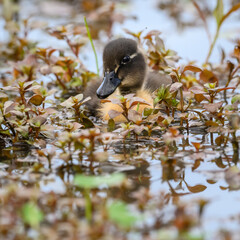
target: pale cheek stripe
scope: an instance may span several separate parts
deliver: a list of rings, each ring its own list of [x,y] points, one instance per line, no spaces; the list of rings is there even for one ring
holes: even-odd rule
[[[135,54],[130,55],[131,60],[132,59],[138,55],[138,53],[133,53]]]
[[[116,74],[120,66],[118,64],[114,71]]]
[[[137,56],[138,54],[139,53],[135,53],[131,55],[130,56],[131,60]],[[120,66],[121,65],[117,65],[117,66],[114,71],[116,74],[118,70]]]

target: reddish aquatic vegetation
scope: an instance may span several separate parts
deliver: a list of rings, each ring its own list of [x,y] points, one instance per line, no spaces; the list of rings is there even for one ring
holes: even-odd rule
[[[240,62],[239,39],[235,43],[232,53],[224,53],[220,63],[213,65],[209,63],[201,65],[191,62],[182,65],[175,51],[167,49],[159,31],[154,30],[147,33],[143,31],[136,33],[126,30],[144,48],[147,61],[150,68],[170,75],[173,82],[170,86],[160,88],[152,94],[154,105],[150,106],[145,100],[133,95],[121,96],[117,99],[105,100],[119,106],[119,111],[113,110],[109,112],[110,119],[107,124],[88,115],[84,103],[90,99],[82,94],[87,84],[97,78],[97,74],[88,71],[81,57],[82,51],[87,46],[86,31],[83,26],[65,26],[45,29],[52,36],[66,43],[68,49],[44,48],[30,41],[29,35],[32,30],[31,20],[24,20],[21,30],[17,21],[12,28],[6,19],[6,28],[10,35],[8,42],[2,43],[1,58],[6,65],[6,60],[11,60],[8,70],[2,69],[0,93],[0,200],[0,236],[4,239],[40,238],[97,239],[128,239],[132,238],[149,239],[205,239],[202,227],[206,219],[204,214],[215,200],[216,195],[211,195],[212,189],[219,190],[218,195],[239,191],[239,129],[240,123],[238,86],[240,82]],[[84,10],[91,14],[87,17],[93,38],[97,38],[100,30],[106,29],[106,34],[110,34],[114,22],[123,20],[124,16],[116,12],[117,5],[113,4],[105,5],[105,1],[81,1]],[[202,20],[207,24],[202,5],[194,2]],[[238,8],[238,4],[223,15],[217,18],[220,22]],[[122,114],[126,120],[124,124],[113,120]],[[235,234],[218,231],[221,237]],[[144,105],[142,113],[137,110]],[[236,222],[237,214],[231,217]]]

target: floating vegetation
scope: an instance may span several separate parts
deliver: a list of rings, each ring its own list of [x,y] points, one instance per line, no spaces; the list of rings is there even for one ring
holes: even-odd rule
[[[132,17],[119,11],[126,2],[116,3],[109,1],[69,1],[36,1],[43,17],[47,16],[47,6],[57,6],[67,12],[63,17],[66,23],[59,26],[43,23],[33,17],[22,19],[21,14],[25,7],[17,1],[2,0],[1,5],[6,41],[0,42],[0,201],[0,239],[7,239],[185,239],[239,239],[239,223],[238,192],[240,188],[239,139],[240,117],[239,112],[240,96],[239,92],[240,78],[240,42],[239,38],[232,41],[232,51],[227,53],[223,48],[220,61],[211,62],[210,56],[217,43],[222,26],[234,12],[240,12],[239,2],[217,0],[213,9],[204,1],[192,1],[183,3],[197,11],[193,19],[197,19],[195,27],[202,23],[210,41],[205,63],[200,63],[183,61],[176,51],[169,49],[159,30],[144,31],[136,32],[132,29],[125,29],[125,34],[138,42],[146,59],[149,68],[171,78],[172,84],[158,88],[152,95],[153,101],[152,106],[140,97],[133,94],[104,99],[102,103],[116,104],[118,110],[109,110],[107,120],[92,116],[87,107],[87,103],[92,99],[84,93],[88,85],[99,79],[98,57],[92,42],[97,49],[105,39],[113,33],[114,25]],[[183,13],[177,1],[161,1],[159,7],[164,10],[182,26],[192,26],[195,21],[179,22]],[[57,45],[46,46],[32,40],[30,35],[39,30],[48,39],[52,39]],[[90,71],[84,57],[86,52],[94,56],[97,64],[97,73]],[[208,25],[208,18],[216,19],[216,33],[212,37]],[[124,121],[120,122],[116,120],[122,114]],[[144,106],[144,110],[140,113],[139,109]]]

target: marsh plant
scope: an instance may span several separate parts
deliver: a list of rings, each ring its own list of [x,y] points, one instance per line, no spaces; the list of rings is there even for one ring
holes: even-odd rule
[[[204,230],[208,222],[205,217],[205,211],[211,208],[218,196],[231,198],[233,192],[239,191],[239,137],[240,119],[239,112],[240,96],[239,92],[240,78],[240,40],[234,39],[231,53],[223,51],[219,63],[211,61],[212,51],[217,45],[222,26],[234,12],[239,12],[240,3],[232,0],[227,11],[222,0],[217,0],[214,12],[209,8],[206,1],[189,1],[183,4],[190,4],[196,11],[193,17],[197,21],[185,22],[180,17],[185,11],[178,1],[161,1],[158,5],[182,27],[203,24],[209,39],[209,46],[205,62],[201,64],[184,60],[172,49],[168,49],[159,30],[134,32],[125,28],[126,34],[138,42],[145,56],[149,68],[171,78],[172,84],[158,88],[152,95],[153,101],[152,105],[133,94],[104,99],[101,104],[115,104],[118,110],[109,110],[109,121],[91,116],[86,106],[91,97],[82,95],[88,84],[95,82],[101,75],[101,67],[98,61],[96,49],[111,35],[115,22],[120,23],[133,16],[122,14],[118,9],[126,2],[92,1],[75,1],[69,5],[66,1],[54,2],[54,9],[51,1],[36,1],[42,12],[52,8],[51,14],[56,13],[55,7],[62,7],[60,12],[75,19],[69,24],[51,27],[36,21],[35,17],[21,19],[21,8],[25,7],[19,1],[3,0],[4,8],[2,21],[8,37],[5,42],[1,42],[0,59],[1,63],[0,84],[0,232],[0,239],[174,239],[209,239],[208,233]],[[31,35],[37,29],[61,45],[44,47],[41,43],[31,41]],[[220,227],[217,231],[215,239],[238,239],[239,231],[225,231],[225,226],[220,218]],[[85,64],[84,51],[95,56],[96,72],[89,71]],[[216,23],[216,31],[212,37],[209,33],[208,18],[214,18]],[[237,212],[223,220],[237,226],[239,212]],[[229,202],[224,198],[224,208],[228,207]],[[119,116],[123,116],[124,122],[117,121]],[[78,13],[79,9],[84,12],[85,18]]]

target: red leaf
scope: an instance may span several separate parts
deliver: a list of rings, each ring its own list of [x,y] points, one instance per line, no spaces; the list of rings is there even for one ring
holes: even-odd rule
[[[195,94],[206,94],[206,92],[204,90],[197,87],[193,87],[189,88],[190,91]]]
[[[136,105],[139,104],[143,105],[147,105],[152,106],[150,104],[143,99],[138,97],[134,97],[130,100],[130,104],[129,108],[131,108]]]
[[[154,36],[157,36],[161,34],[161,32],[157,30],[153,30],[149,32],[148,32],[146,36],[145,35],[144,39],[151,39],[153,35]]]
[[[138,123],[142,121],[142,117],[141,114],[140,114],[136,111],[131,109],[131,110],[128,111],[128,119],[134,122],[134,123]]]
[[[187,65],[189,66],[185,66],[182,73],[186,72],[184,71],[189,71],[197,73],[195,72],[202,72],[202,69],[199,68],[191,65]]]
[[[44,99],[41,95],[37,94],[34,94],[29,100],[29,102],[36,106],[40,106],[44,100]]]
[[[180,90],[178,89],[181,88],[183,84],[179,82],[176,82],[172,84],[169,91],[172,93],[178,91],[176,90]]]
[[[117,111],[112,109],[112,111],[111,109],[108,113],[110,118],[113,119],[118,116],[122,114],[122,112]]]
[[[203,82],[210,83],[218,82],[218,78],[216,77],[214,73],[206,69],[204,69],[200,74],[200,78]]]
[[[193,193],[197,193],[202,192],[207,188],[205,185],[196,185],[192,187],[187,185],[188,190]]]
[[[213,113],[217,112],[221,106],[222,106],[223,102],[217,102],[219,103],[215,103],[203,104],[203,106],[208,112]]]

